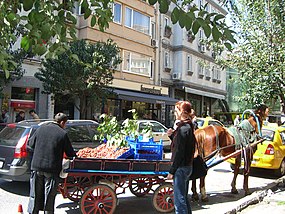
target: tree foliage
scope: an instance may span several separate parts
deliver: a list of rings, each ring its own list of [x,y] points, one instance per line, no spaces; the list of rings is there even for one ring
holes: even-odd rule
[[[77,41],[71,42],[69,50],[61,54],[55,59],[50,58],[43,62],[40,71],[35,74],[36,78],[43,82],[44,92],[49,94],[52,93],[59,97],[66,94],[70,95],[73,99],[73,101],[80,98],[80,106],[77,106],[81,114],[81,118],[86,118],[86,107],[91,105],[95,100],[102,99],[107,94],[106,86],[112,82],[113,78],[114,68],[122,62],[119,55],[120,51],[116,44],[109,40],[106,42],[98,42],[94,44],[90,44],[83,40]]]
[[[285,113],[284,103],[285,104],[284,94],[285,84],[284,80],[285,70],[284,60],[285,54],[285,45],[284,41],[285,37],[284,9],[284,5],[283,1],[273,0],[262,1],[240,0],[237,4],[231,6],[231,13],[235,26],[237,30],[238,42],[236,50],[229,54],[227,61],[224,64],[233,68],[239,72],[240,92],[239,100],[245,101],[250,106],[259,103],[267,103],[273,100],[279,98],[282,107],[282,111]]]
[[[13,58],[6,51],[7,48],[14,45],[19,37],[21,40],[21,46],[25,51],[30,52],[35,55],[42,55],[47,54],[46,57],[52,57],[67,51],[68,36],[72,39],[76,39],[76,29],[77,19],[73,12],[75,4],[82,8],[81,11],[85,19],[91,18],[91,27],[98,26],[101,31],[109,27],[109,23],[112,19],[112,9],[111,4],[114,0],[22,0],[16,1],[4,0],[0,2],[0,64],[1,72],[6,72],[7,77],[9,72],[14,70],[15,64]],[[216,13],[210,13],[205,10],[205,7],[199,7],[193,4],[193,0],[186,0],[182,1],[172,0],[147,0],[151,5],[158,4],[160,12],[167,13],[171,4],[175,6],[171,12],[170,10],[172,23],[178,23],[181,27],[186,29],[195,35],[202,28],[209,39],[223,44],[230,49],[235,40],[233,36],[233,31],[226,26],[224,15]]]
[[[10,75],[4,76],[7,74],[3,72],[0,72],[0,96],[2,95],[1,93],[4,87],[10,82],[15,80],[19,80],[23,75],[25,71],[22,67],[22,63],[24,58],[25,53],[19,49],[17,50],[10,50],[10,49],[5,52],[8,54],[13,61],[13,65],[14,69],[15,70],[11,71]]]

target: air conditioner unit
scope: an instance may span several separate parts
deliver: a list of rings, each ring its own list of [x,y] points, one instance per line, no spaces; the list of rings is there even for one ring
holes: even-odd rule
[[[158,41],[154,39],[151,39],[151,46],[157,48],[158,46]]]
[[[181,73],[173,73],[172,75],[172,79],[175,80],[180,80],[181,78]]]
[[[200,44],[199,47],[200,52],[205,53],[206,49],[205,45],[204,44]]]

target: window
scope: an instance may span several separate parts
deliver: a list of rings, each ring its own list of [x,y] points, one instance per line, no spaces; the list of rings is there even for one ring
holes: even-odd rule
[[[216,121],[208,121],[208,125],[214,125],[219,126],[223,126],[220,122]]]
[[[204,41],[205,36],[204,38],[204,32],[201,30],[199,30],[199,41],[200,43],[203,39]]]
[[[221,80],[221,70],[217,70],[217,80]]]
[[[274,131],[265,129],[262,129],[262,134],[263,138],[267,139],[265,140],[273,141],[273,140],[275,133]]]
[[[132,28],[137,31],[147,34],[150,34],[150,17],[147,16],[142,14],[142,13],[135,11],[127,7],[126,6],[125,15],[125,26]]]
[[[210,70],[209,66],[206,66],[205,69],[205,74],[207,80],[210,76]]]
[[[282,140],[282,145],[285,145],[285,132],[280,132],[280,136]]]
[[[156,30],[155,29],[156,25],[153,21],[151,24],[151,35],[152,39],[155,39],[156,37]]]
[[[169,18],[167,17],[165,17],[164,22],[164,27],[169,26],[171,25],[169,25],[170,21],[169,23]]]
[[[126,71],[138,74],[147,75],[145,76],[150,76],[151,72],[151,58],[147,56],[141,54],[135,53],[128,51],[124,51],[123,62],[123,70]]]
[[[187,55],[187,71],[192,71],[192,56],[191,55]]]
[[[170,68],[170,53],[166,51],[164,54],[164,67],[166,68]]]
[[[217,80],[217,70],[216,66],[213,66],[212,69],[212,80],[215,81]]]
[[[121,22],[122,10],[121,12],[122,7],[121,4],[117,3],[114,3],[113,6],[113,21],[116,23],[121,23]]]
[[[30,87],[25,88],[19,87],[12,87],[12,93],[11,97],[12,99],[25,100],[30,100],[34,101],[35,99],[35,89],[33,88],[28,88]]]
[[[202,65],[198,64],[197,67],[198,65],[198,73],[199,77],[203,77],[204,75],[204,67]]]
[[[132,12],[134,11],[129,8],[126,8],[125,13],[125,26],[130,27],[132,27],[132,15],[133,17]]]

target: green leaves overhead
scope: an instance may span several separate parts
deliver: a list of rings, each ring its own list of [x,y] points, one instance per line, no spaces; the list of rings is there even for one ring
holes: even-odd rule
[[[176,24],[179,20],[180,14],[180,10],[178,8],[174,8],[171,14],[171,20],[173,24]]]
[[[25,11],[28,11],[32,9],[34,1],[32,0],[24,0],[23,3],[23,7]]]
[[[212,35],[215,42],[218,42],[219,39],[222,35],[220,31],[218,29],[216,25],[214,25],[212,29]]]
[[[169,8],[169,5],[170,1],[166,0],[159,0],[157,1],[161,4],[159,4],[159,9],[161,13],[165,13],[168,12]]]
[[[150,5],[154,5],[157,1],[158,0],[148,0],[148,1]]]
[[[193,22],[192,31],[194,34],[195,35],[198,33],[199,29],[201,26],[197,20],[196,20]]]

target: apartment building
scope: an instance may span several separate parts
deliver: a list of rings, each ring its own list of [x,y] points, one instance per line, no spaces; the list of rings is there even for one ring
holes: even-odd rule
[[[95,27],[91,27],[90,23],[91,19],[85,20],[81,13],[81,8],[75,5],[74,14],[78,17],[77,31],[79,39],[84,39],[92,42],[114,40],[118,45],[121,51],[122,63],[116,69],[114,76],[113,84],[109,86],[115,92],[108,99],[101,102],[96,109],[90,108],[88,114],[90,118],[105,113],[116,116],[121,120],[130,116],[129,110],[136,109],[140,117],[146,117],[156,119],[170,126],[174,119],[173,111],[175,102],[179,100],[186,99],[191,101],[198,115],[210,114],[218,108],[217,100],[224,99],[226,92],[226,77],[225,72],[221,71],[215,63],[211,50],[199,43],[203,35],[202,30],[196,39],[190,38],[185,29],[181,29],[178,24],[172,26],[170,14],[160,14],[157,5],[153,6],[142,0],[116,0],[112,5],[114,18],[106,32],[101,32]],[[75,107],[74,103],[67,102],[63,105],[53,101],[50,95],[41,94],[42,84],[33,76],[39,67],[39,62],[35,59],[28,59],[23,66],[27,72],[23,78],[10,84],[5,90],[6,98],[2,100],[9,109],[13,119],[17,111],[22,110],[27,111],[35,108],[41,118],[51,118],[54,111],[64,111],[71,118],[79,118],[79,112]],[[226,13],[216,2],[209,0],[208,10]],[[205,5],[203,0],[195,0],[196,4]]]
[[[157,63],[160,63],[157,59],[157,45],[154,40],[156,29],[158,25],[157,15],[157,11],[155,7],[150,5],[145,1],[137,0],[118,0],[113,3],[113,11],[114,17],[108,29],[103,33],[96,28],[90,27],[90,20],[84,20],[84,18],[79,16],[78,31],[78,37],[92,42],[101,41],[105,41],[111,39],[116,42],[121,50],[122,63],[116,70],[114,77],[113,84],[109,86],[114,89],[114,96],[109,97],[100,110],[91,110],[97,114],[102,112],[116,116],[120,119],[128,118],[131,114],[130,109],[136,109],[140,117],[148,116],[150,118],[157,119],[164,123],[166,122],[169,107],[174,105],[177,100],[169,97],[169,86],[161,86],[157,72]]]
[[[221,100],[225,99],[226,91],[226,71],[223,71],[215,62],[215,54],[212,49],[211,49],[201,42],[205,37],[204,33],[201,29],[194,39],[186,30],[181,28],[178,24],[173,25],[171,22],[170,13],[166,14],[159,14],[160,30],[160,36],[161,46],[159,52],[159,59],[161,62],[159,65],[159,75],[161,79],[161,85],[169,87],[171,96],[179,100],[184,99],[188,100],[192,103],[197,115],[202,116],[209,115],[213,115],[214,112],[221,111]],[[200,7],[204,6],[207,1],[208,3],[206,9],[210,12],[216,12],[226,14],[226,11],[218,3],[218,1],[210,0],[196,0],[192,2]],[[186,10],[191,8],[192,4],[185,8]]]

